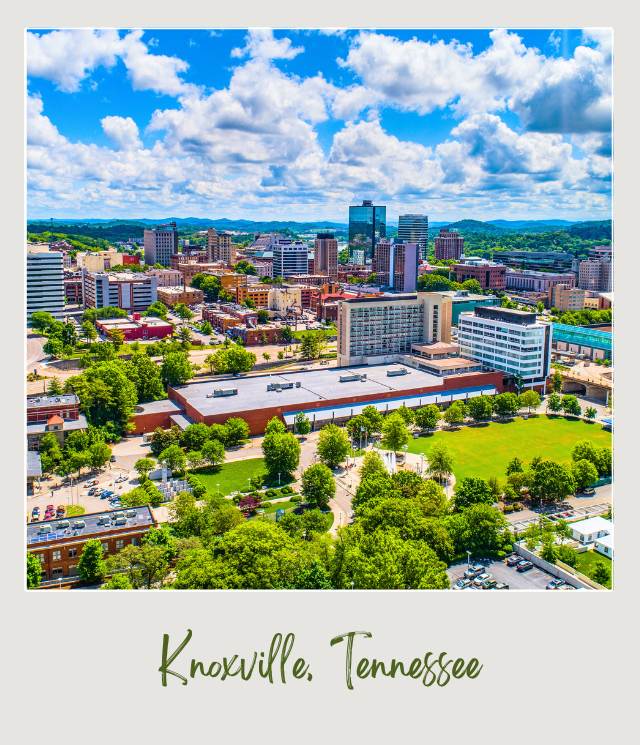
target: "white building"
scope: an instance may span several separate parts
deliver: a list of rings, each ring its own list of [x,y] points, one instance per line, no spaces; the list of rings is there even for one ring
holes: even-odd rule
[[[287,239],[278,239],[272,244],[273,256],[273,276],[289,277],[288,276],[308,273],[308,267],[309,247],[305,242],[297,240]]]
[[[613,534],[613,522],[600,516],[596,516],[570,524],[573,539],[583,544],[590,544],[595,542],[596,540]]]
[[[63,253],[50,251],[47,244],[29,244],[27,251],[27,318],[30,319],[33,312],[42,311],[50,313],[57,318],[62,317],[65,299],[64,282],[64,258]]]
[[[599,538],[594,541],[594,550],[595,550],[611,559],[615,558],[614,557],[614,546],[613,544],[614,540],[613,533]]]
[[[538,321],[535,313],[488,306],[484,307],[480,306],[472,313],[461,313],[458,320],[458,340],[461,355],[480,361],[485,367],[499,370],[509,375],[522,378],[524,387],[543,386],[550,372],[552,329],[550,324]]]
[[[144,273],[120,272],[116,273],[96,272],[89,272],[82,270],[84,303],[86,307],[100,308],[109,306],[121,308],[130,311],[143,311],[158,299],[157,291],[158,283],[157,276]]]

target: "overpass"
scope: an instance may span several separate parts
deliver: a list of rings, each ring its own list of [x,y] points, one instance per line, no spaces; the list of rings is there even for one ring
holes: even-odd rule
[[[583,366],[577,366],[560,370],[562,377],[562,393],[578,393],[588,398],[608,405],[613,385],[613,370],[609,368],[599,368],[595,365]]]

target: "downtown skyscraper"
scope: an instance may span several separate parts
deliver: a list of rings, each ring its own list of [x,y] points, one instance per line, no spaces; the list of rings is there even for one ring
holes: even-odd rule
[[[349,207],[349,260],[354,263],[367,263],[372,260],[378,240],[386,237],[386,206],[373,205],[372,201],[366,200],[360,205]]]

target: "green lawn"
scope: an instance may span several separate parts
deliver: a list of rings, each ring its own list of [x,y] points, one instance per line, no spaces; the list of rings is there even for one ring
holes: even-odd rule
[[[593,550],[588,550],[585,552],[577,554],[577,560],[575,568],[577,571],[593,579],[593,572],[597,563],[602,562],[608,567],[611,573],[613,568],[611,559]],[[611,577],[608,582],[603,585],[609,589],[611,589]]]
[[[217,470],[210,468],[194,471],[194,475],[202,482],[210,494],[220,493],[225,496],[234,491],[249,487],[249,478],[264,474],[264,458],[255,458],[225,463]]]
[[[445,444],[452,454],[456,479],[473,476],[486,479],[492,476],[504,478],[507,465],[515,455],[525,462],[537,456],[567,463],[571,458],[571,450],[577,441],[589,440],[598,446],[611,446],[611,433],[606,431],[597,423],[589,424],[581,420],[541,415],[524,420],[520,418],[504,423],[493,422],[485,426],[472,427],[466,426],[454,431],[438,431],[432,435],[410,440],[409,453],[427,453],[436,442]]]

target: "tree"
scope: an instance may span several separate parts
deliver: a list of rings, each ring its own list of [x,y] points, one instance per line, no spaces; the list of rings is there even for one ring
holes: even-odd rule
[[[81,338],[85,339],[86,342],[89,343],[93,342],[98,336],[97,331],[93,323],[89,321],[83,321],[81,325]]]
[[[250,371],[255,364],[257,359],[255,354],[247,350],[239,344],[230,344],[229,346],[218,349],[213,355],[212,365],[216,374],[236,374]]]
[[[205,320],[200,324],[199,328],[201,333],[208,336],[212,334],[213,332],[213,328],[212,324],[207,320]]]
[[[234,269],[235,273],[250,275],[256,275],[257,271],[254,265],[244,259],[235,264]]]
[[[370,434],[378,433],[381,431],[384,420],[384,418],[380,411],[373,405],[369,405],[364,407],[360,415],[365,419],[367,423],[366,425]]]
[[[581,440],[575,444],[572,450],[572,459],[575,463],[581,460],[586,460],[597,466],[599,454],[598,456],[598,448],[589,440]]]
[[[467,477],[456,483],[455,490],[454,502],[456,510],[460,511],[474,504],[482,503],[491,504],[495,501],[494,496],[488,483],[481,478]]]
[[[445,422],[451,426],[464,423],[467,412],[466,404],[462,401],[458,400],[451,403],[443,413],[443,418]]]
[[[303,359],[317,359],[321,357],[325,344],[325,336],[322,330],[304,332],[302,336],[300,344],[300,354]]]
[[[218,441],[226,447],[228,436],[228,434],[226,426],[218,423],[213,423],[209,428],[210,438]]]
[[[37,554],[27,552],[26,557],[26,571],[27,589],[33,589],[38,587],[41,583],[42,569],[42,564]]]
[[[165,430],[158,426],[154,431],[151,437],[151,444],[150,448],[153,455],[158,457],[161,452],[170,445],[179,443],[181,436],[181,429],[174,424],[170,429]]]
[[[592,573],[592,579],[599,584],[605,586],[609,583],[611,576],[611,571],[602,561],[598,561],[595,566]]]
[[[541,399],[539,393],[532,389],[529,389],[519,395],[518,399],[520,408],[527,408],[529,414],[531,413],[531,409],[537,409],[540,405]]]
[[[551,563],[555,563],[557,556],[557,551],[553,533],[545,533],[542,537],[542,546],[540,554],[541,558]]]
[[[309,565],[305,565],[300,571],[296,577],[293,585],[295,589],[333,589],[328,571],[319,559],[313,559]]]
[[[90,539],[85,544],[80,555],[78,563],[78,574],[83,581],[93,584],[102,580],[106,572],[106,564],[104,558],[104,553],[101,541],[97,539]]]
[[[331,471],[327,466],[322,463],[317,463],[308,467],[302,474],[302,485],[301,492],[310,506],[322,509],[327,507],[331,498],[335,495],[335,482]]]
[[[360,476],[362,480],[375,475],[387,476],[388,474],[387,470],[380,455],[375,451],[365,452],[360,470]]]
[[[529,487],[530,493],[533,498],[544,502],[561,502],[576,491],[576,483],[572,471],[563,465],[549,460],[541,460],[533,466]]]
[[[494,411],[501,417],[514,416],[518,413],[519,405],[518,397],[516,394],[509,392],[499,394],[494,397]]]
[[[586,408],[585,413],[586,418],[592,421],[597,417],[597,411],[595,407],[591,406],[590,406]]]
[[[38,331],[46,331],[56,323],[56,320],[52,314],[44,311],[36,311],[31,314],[30,325],[33,330]]]
[[[165,547],[144,542],[141,546],[129,545],[108,559],[107,568],[110,573],[124,573],[134,589],[142,588],[151,589],[154,585],[163,580],[168,570],[168,564]]]
[[[134,588],[129,578],[126,574],[115,574],[101,586],[100,590],[130,590]]]
[[[483,289],[479,281],[475,279],[469,279],[462,282],[462,288],[473,294],[482,294]]]
[[[178,330],[175,335],[177,339],[182,345],[185,349],[189,348],[192,338],[192,334],[189,328],[185,326],[181,326]]]
[[[385,418],[382,428],[382,445],[386,448],[395,452],[399,451],[409,442],[410,434],[406,424],[402,416],[397,413],[393,413]]]
[[[193,312],[183,303],[177,303],[174,308],[174,312],[181,320],[186,321],[191,320],[194,316]]]
[[[186,450],[201,450],[206,442],[209,440],[211,435],[209,426],[203,423],[193,423],[188,425],[180,435],[180,446]]]
[[[582,459],[574,463],[572,470],[576,485],[577,491],[581,492],[585,490],[596,482],[598,478],[598,472],[596,466],[588,460]]]
[[[403,421],[408,425],[413,424],[415,420],[415,416],[414,412],[410,409],[403,403],[396,411],[397,414],[402,417]]]
[[[175,386],[184,385],[193,375],[193,369],[187,354],[183,352],[170,352],[164,356],[161,368],[161,377],[165,385],[170,386]]]
[[[158,317],[166,321],[168,317],[168,309],[166,305],[160,301],[155,301],[149,305],[145,313],[146,316]]]
[[[265,435],[277,432],[283,433],[287,431],[286,426],[279,417],[275,416],[276,417],[271,418],[267,424],[265,430]]]
[[[88,451],[84,451],[83,457],[85,464],[96,470],[105,466],[110,459],[112,453],[110,448],[105,442],[95,442],[90,445]]]
[[[515,456],[514,457],[507,466],[506,471],[506,475],[509,476],[514,473],[520,473],[524,471],[524,467],[522,462],[519,457]]]
[[[134,465],[134,468],[138,474],[141,481],[143,481],[148,478],[150,472],[152,471],[156,464],[152,458],[144,457],[137,460]]]
[[[296,433],[303,436],[309,434],[311,430],[311,422],[308,416],[303,412],[298,412],[294,419],[294,429]]]
[[[160,367],[144,352],[137,352],[132,355],[130,359],[124,363],[129,379],[133,382],[136,388],[138,402],[140,403],[158,400],[164,398],[165,394],[163,386]]]
[[[576,396],[572,395],[564,395],[562,398],[562,409],[566,415],[581,416],[581,409],[580,405]]]
[[[480,395],[469,399],[467,403],[467,412],[476,422],[491,419],[493,411],[493,406],[492,399],[489,397]]]
[[[63,392],[63,388],[58,378],[54,377],[48,382],[47,389],[47,394],[54,396],[60,396]]]
[[[346,431],[334,424],[328,424],[323,427],[320,432],[317,447],[317,453],[320,460],[330,468],[335,468],[343,462],[352,449]]]
[[[288,324],[282,327],[280,334],[280,338],[284,344],[291,344],[294,340],[294,334],[292,329]]]
[[[561,411],[562,407],[562,400],[559,394],[554,392],[548,397],[547,402],[546,410],[555,413]]]
[[[556,369],[552,376],[552,380],[551,384],[553,393],[560,393],[562,389],[562,385],[563,381],[562,374],[560,370]]]
[[[173,472],[181,472],[185,470],[186,462],[186,456],[180,445],[174,444],[168,447],[159,454],[159,462],[165,462],[168,468]]]
[[[300,456],[300,445],[297,439],[293,434],[286,432],[272,432],[264,436],[262,447],[266,468],[271,477],[288,477],[294,472],[298,465]]]
[[[226,444],[227,447],[231,447],[239,445],[249,437],[250,431],[249,426],[245,420],[239,417],[231,417],[225,421],[225,426],[227,431]]]
[[[220,465],[224,462],[225,452],[223,443],[214,439],[210,439],[202,445],[201,453],[204,460],[212,466],[216,466]]]
[[[269,314],[267,310],[265,309],[258,309],[257,312],[257,320],[259,324],[263,324],[268,323],[269,319]]]
[[[453,470],[453,458],[447,446],[441,443],[437,443],[427,452],[428,464],[428,471],[432,477],[439,481],[448,479]]]
[[[611,448],[607,447],[598,448],[596,468],[598,469],[599,476],[603,477],[607,477],[611,476],[612,470],[612,453]]]
[[[437,428],[437,424],[441,416],[440,408],[435,404],[432,404],[419,408],[415,412],[415,423],[421,430],[433,430]]]

